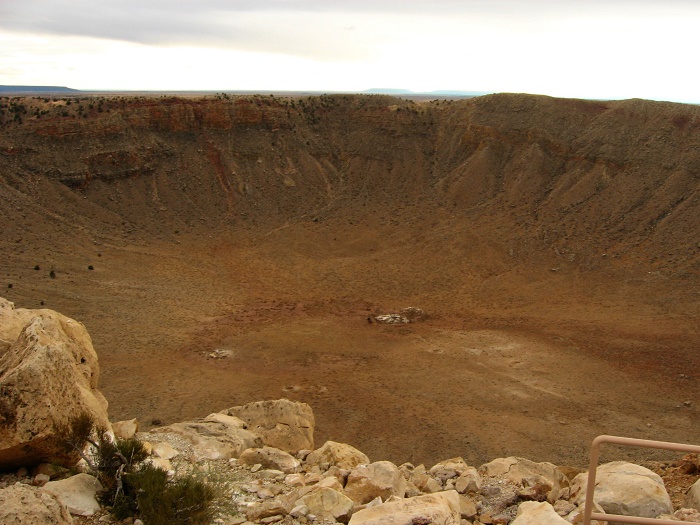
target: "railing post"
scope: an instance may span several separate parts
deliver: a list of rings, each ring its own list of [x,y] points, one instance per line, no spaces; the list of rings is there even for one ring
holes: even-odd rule
[[[624,516],[602,513],[593,513],[596,473],[599,457],[599,447],[604,443],[608,443],[631,446],[695,453],[700,453],[700,446],[658,441],[622,437],[616,436],[602,435],[595,438],[592,443],[584,511],[584,518],[583,525],[590,525],[591,519],[645,525],[677,525],[678,521],[655,519],[631,516]],[[688,525],[700,525],[698,522],[684,522]]]

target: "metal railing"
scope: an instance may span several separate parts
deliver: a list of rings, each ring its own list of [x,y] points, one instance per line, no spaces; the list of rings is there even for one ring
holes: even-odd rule
[[[590,525],[591,519],[602,521],[610,521],[620,523],[628,523],[644,525],[679,525],[679,521],[657,519],[632,516],[626,516],[593,512],[593,506],[596,474],[599,458],[599,448],[601,444],[606,443],[683,452],[700,453],[700,446],[658,441],[639,439],[605,435],[601,435],[594,439],[592,443],[584,512],[584,520],[583,525]],[[700,525],[700,522],[683,522],[687,525]]]

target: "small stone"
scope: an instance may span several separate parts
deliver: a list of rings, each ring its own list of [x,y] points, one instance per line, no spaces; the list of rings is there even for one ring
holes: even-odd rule
[[[152,447],[152,454],[158,457],[163,459],[168,460],[172,459],[176,457],[180,454],[174,447],[167,442],[163,441],[155,444]]]
[[[477,513],[477,509],[474,501],[469,498],[464,496],[460,496],[460,514],[462,518],[470,520],[474,519]]]
[[[260,520],[260,523],[265,524],[275,523],[283,520],[284,517],[281,515],[274,515],[276,516],[271,516]]]
[[[41,463],[35,467],[31,471],[31,475],[36,476],[39,474],[46,474],[52,479],[59,477],[68,471],[66,468],[56,465],[49,463]]]
[[[96,499],[96,495],[103,490],[101,483],[94,477],[87,474],[81,473],[66,479],[58,481],[52,481],[47,483],[42,490],[52,494],[67,507],[71,515],[90,516],[100,511],[100,506]]]
[[[262,465],[260,464],[254,464],[256,465],[252,465],[250,471],[253,473],[255,473],[261,470],[262,469]]]
[[[135,519],[133,523],[133,525],[144,525],[144,523],[143,521],[139,519]]]
[[[16,476],[19,478],[23,478],[28,476],[29,474],[28,468],[22,467],[16,471]]]
[[[50,477],[46,474],[41,473],[34,476],[34,477],[32,481],[32,485],[41,487],[45,485],[46,483],[50,481]]]
[[[557,500],[553,506],[556,513],[561,516],[565,516],[569,514],[574,510],[575,510],[576,506],[568,501],[564,500]]]
[[[128,439],[133,438],[138,431],[139,425],[138,420],[135,418],[130,420],[116,422],[112,423],[112,427],[115,437],[122,439]]]
[[[290,515],[294,518],[299,518],[307,515],[309,510],[307,506],[303,504],[302,504],[295,506],[290,513]]]
[[[287,485],[295,487],[296,486],[303,486],[306,484],[304,474],[290,474],[285,477],[284,481]]]
[[[272,490],[268,487],[261,487],[256,493],[257,497],[260,499],[270,499],[274,497],[275,495]]]

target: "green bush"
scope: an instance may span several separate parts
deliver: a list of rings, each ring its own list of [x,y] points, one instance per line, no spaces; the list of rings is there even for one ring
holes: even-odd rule
[[[190,476],[180,478],[170,479],[164,471],[149,464],[145,464],[136,472],[125,477],[126,483],[137,494],[137,505],[142,519],[146,525],[184,525],[189,524],[196,525],[210,523],[212,516],[212,510],[211,503],[215,497],[214,488]]]
[[[111,508],[111,512],[119,521],[131,516],[140,516],[145,525],[197,525],[209,523],[212,517],[212,504],[216,494],[213,487],[190,476],[169,479],[167,472],[144,462],[148,455],[142,443],[136,438],[112,440],[106,430],[97,427],[90,416],[84,414],[76,417],[60,430],[67,450],[75,452],[85,460],[93,474],[98,478],[104,488],[99,497],[101,504]],[[91,446],[88,454],[83,451],[88,442]]]

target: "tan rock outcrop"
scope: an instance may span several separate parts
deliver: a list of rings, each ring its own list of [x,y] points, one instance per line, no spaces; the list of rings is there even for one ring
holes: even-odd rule
[[[351,469],[361,464],[367,464],[370,462],[368,457],[363,453],[355,448],[347,444],[330,441],[326,441],[319,449],[315,450],[308,455],[305,461],[306,467],[317,466],[322,470],[326,470],[332,466],[335,466],[342,469]]]
[[[35,464],[45,460],[71,465],[77,461],[78,457],[65,451],[63,439],[58,434],[58,428],[66,425],[79,414],[87,414],[100,426],[110,429],[107,413],[107,401],[97,388],[99,373],[98,361],[90,337],[82,324],[51,310],[42,310],[32,317],[0,360],[0,468],[10,468],[28,464]],[[3,319],[8,319],[11,331],[17,318],[27,314],[15,314],[3,303]]]
[[[388,461],[380,461],[365,465],[360,465],[354,468],[349,474],[345,488],[345,494],[358,504],[366,504],[379,496],[384,502],[392,496],[397,496],[401,498],[405,496],[407,483],[404,477],[396,465]]]
[[[422,523],[440,525],[452,525],[460,523],[460,502],[458,493],[454,491],[446,491],[441,493],[419,496],[385,503],[380,505],[369,507],[354,513],[349,521],[349,525],[385,525],[389,523],[393,525],[413,525],[417,523]]]
[[[56,499],[56,497],[41,490],[22,484],[18,483],[0,490],[0,522],[4,525],[72,525],[74,522],[66,507]]]
[[[596,474],[596,483],[594,495],[594,501],[600,505],[607,514],[632,515],[640,517],[654,518],[662,514],[673,514],[673,507],[661,477],[645,467],[622,461],[617,461],[598,466]],[[571,488],[571,501],[578,505],[582,504],[585,500],[588,473],[581,473],[574,478]]]
[[[249,430],[259,435],[262,439],[264,444],[273,447],[295,454],[301,450],[314,448],[314,435],[315,421],[312,409],[308,404],[283,399],[249,403],[243,406],[233,407],[221,413],[237,417],[245,422]]]

